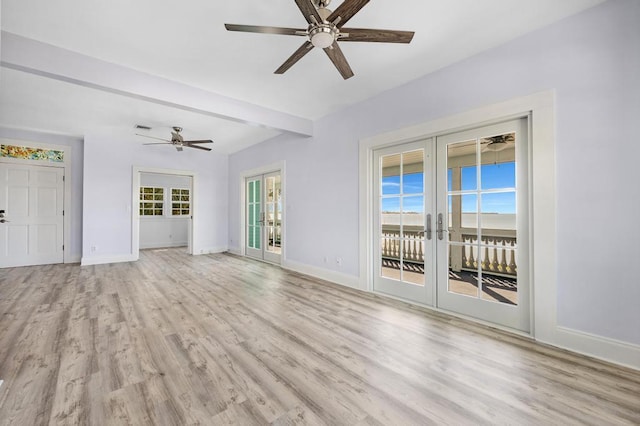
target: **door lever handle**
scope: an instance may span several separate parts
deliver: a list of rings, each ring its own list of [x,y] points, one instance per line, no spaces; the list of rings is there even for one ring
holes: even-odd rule
[[[444,232],[443,218],[443,214],[439,212],[437,219],[437,231],[436,229],[437,235],[439,240],[443,240],[444,236]]]
[[[431,223],[432,215],[428,213],[427,218],[426,227],[425,232],[427,241],[432,239],[432,227]]]

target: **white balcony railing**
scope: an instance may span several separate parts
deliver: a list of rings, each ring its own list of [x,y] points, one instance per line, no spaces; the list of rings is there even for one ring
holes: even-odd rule
[[[515,230],[491,230],[483,229],[480,246],[478,243],[478,236],[474,229],[468,228],[463,228],[458,236],[450,230],[450,238],[449,255],[449,263],[450,269],[456,272],[462,270],[477,272],[479,262],[482,272],[487,274],[510,277],[517,277],[516,251],[517,243]],[[414,226],[405,226],[401,239],[400,227],[396,225],[383,225],[381,240],[381,255],[383,259],[399,261],[402,253],[403,263],[409,263],[424,264],[424,233],[422,227]],[[436,238],[435,230],[432,237]]]

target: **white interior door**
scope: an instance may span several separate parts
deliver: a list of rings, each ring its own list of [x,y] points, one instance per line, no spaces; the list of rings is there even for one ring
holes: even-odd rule
[[[434,185],[434,176],[433,141],[430,139],[375,151],[374,160],[375,191],[374,200],[376,216],[374,222],[375,259],[374,290],[383,293],[424,304],[431,305],[433,301],[435,282],[433,234],[430,221],[433,214],[435,200]]]
[[[246,255],[252,257],[274,263],[280,264],[282,252],[282,192],[281,175],[278,171],[270,173],[251,177],[246,179],[245,192],[246,205],[245,248]]]
[[[530,298],[528,264],[528,214],[527,119],[520,119],[444,136],[437,138],[438,178],[438,193],[436,225],[438,268],[437,307],[510,328],[528,332],[530,328]]]
[[[0,209],[4,217],[0,219],[0,267],[9,267],[59,263],[63,263],[64,168],[0,163]]]

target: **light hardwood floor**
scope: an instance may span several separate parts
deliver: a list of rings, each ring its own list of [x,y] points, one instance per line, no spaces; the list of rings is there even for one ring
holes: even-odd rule
[[[471,424],[554,425],[585,424],[640,424],[640,372],[612,366],[398,302],[355,291],[257,262],[225,254],[190,257],[176,249],[142,252],[140,262],[97,266],[58,265],[0,270],[0,381],[0,425],[216,424],[339,424],[352,425]]]

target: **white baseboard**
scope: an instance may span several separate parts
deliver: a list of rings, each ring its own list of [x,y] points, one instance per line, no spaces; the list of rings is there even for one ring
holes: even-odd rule
[[[165,248],[176,247],[184,247],[188,246],[188,241],[169,241],[167,242],[151,243],[145,244],[141,242],[139,248],[142,249]]]
[[[359,277],[342,273],[337,271],[330,270],[288,260],[286,260],[281,263],[283,268],[308,275],[317,278],[348,287],[361,290]]]
[[[82,258],[81,259],[81,255],[72,255],[74,256],[69,256],[69,257],[65,259],[64,263],[67,264],[80,263]]]
[[[239,256],[243,256],[242,249],[238,247],[230,247],[228,250],[228,252]]]
[[[640,370],[640,345],[630,343],[592,334],[561,326],[557,326],[554,335],[549,339],[537,339],[538,341],[577,353],[634,369]]]
[[[115,263],[130,262],[137,261],[138,259],[137,257],[131,254],[125,255],[101,256],[82,257],[81,261],[81,266],[85,266],[103,264]]]
[[[227,247],[211,247],[207,248],[206,247],[202,248],[195,248],[193,251],[193,255],[198,255],[213,254],[220,253],[224,252],[228,250]]]

